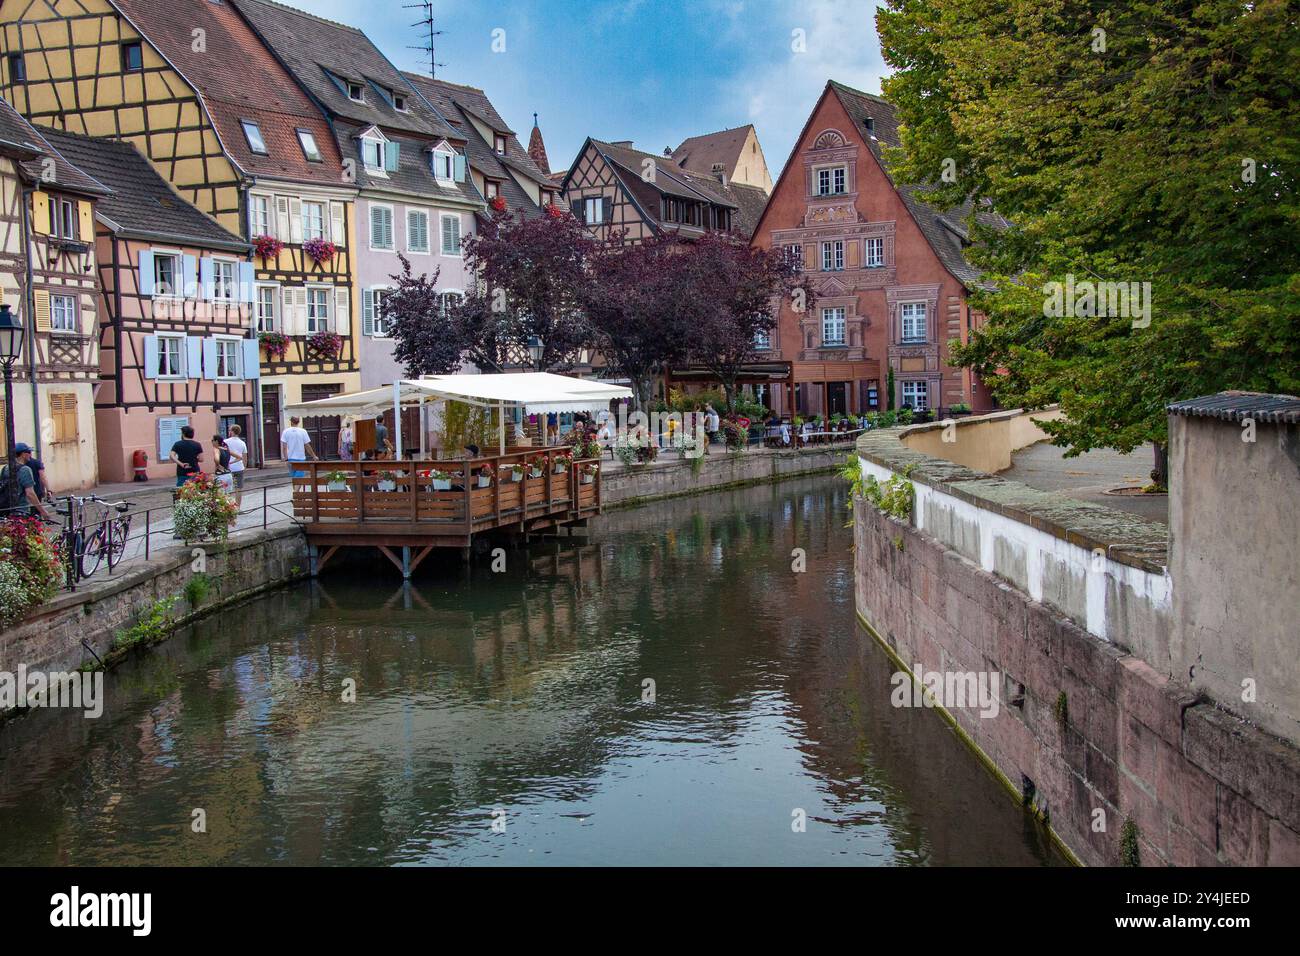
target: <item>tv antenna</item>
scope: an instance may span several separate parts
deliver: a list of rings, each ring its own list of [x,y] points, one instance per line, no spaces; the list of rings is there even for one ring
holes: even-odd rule
[[[421,2],[403,4],[404,8],[423,10],[424,18],[411,25],[426,28],[427,38],[424,44],[409,47],[426,53],[429,58],[429,74],[431,78],[436,78],[436,68],[446,65],[436,60],[435,45],[435,37],[442,35],[444,31],[435,29],[432,0],[421,0]]]

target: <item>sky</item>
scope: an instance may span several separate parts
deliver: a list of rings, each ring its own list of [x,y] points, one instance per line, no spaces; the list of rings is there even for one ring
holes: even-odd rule
[[[482,88],[525,145],[536,111],[553,171],[569,166],[587,135],[606,140],[633,140],[635,147],[657,154],[691,136],[754,123],[774,181],[828,78],[876,94],[885,70],[874,23],[875,0],[433,0],[440,78]],[[398,68],[428,73],[429,57],[419,50],[422,10],[403,6],[416,0],[282,0],[305,11],[361,28]]]

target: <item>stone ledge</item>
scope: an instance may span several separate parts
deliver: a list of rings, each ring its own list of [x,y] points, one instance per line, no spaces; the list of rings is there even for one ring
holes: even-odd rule
[[[909,479],[952,496],[971,505],[1012,519],[1089,551],[1100,549],[1113,561],[1153,574],[1164,574],[1168,558],[1168,529],[1126,513],[1034,488],[915,451],[904,444],[902,438],[912,430],[927,430],[943,426],[943,422],[869,431],[858,438],[855,449],[862,458],[897,473],[911,467]],[[990,418],[983,416],[977,419],[955,419],[957,426]],[[1020,413],[1013,411],[994,413],[1008,418]]]

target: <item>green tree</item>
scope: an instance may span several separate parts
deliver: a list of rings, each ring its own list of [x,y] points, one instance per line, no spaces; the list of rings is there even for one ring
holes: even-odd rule
[[[890,0],[877,20],[885,58],[896,70],[883,87],[899,113],[901,148],[890,152],[891,172],[903,182],[929,184],[928,197],[942,208],[973,200],[976,209],[1005,216],[971,218],[971,259],[985,270],[991,287],[972,299],[988,320],[951,359],[976,370],[1003,406],[1060,403],[1067,417],[1047,428],[1070,455],[1099,446],[1127,450],[1154,441],[1162,480],[1167,406],[1170,401],[1228,389],[1295,392],[1300,386],[1300,261],[1296,177],[1300,148],[1294,117],[1300,65],[1300,33],[1293,4],[1280,0],[1256,2],[1146,0],[1125,4],[1063,0]],[[1149,318],[1097,313],[1097,308],[1050,309],[1047,283],[1090,281],[1150,283]]]

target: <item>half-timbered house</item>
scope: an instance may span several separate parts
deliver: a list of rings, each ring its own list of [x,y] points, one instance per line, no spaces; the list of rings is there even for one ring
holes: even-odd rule
[[[672,159],[634,149],[630,141],[608,142],[587,138],[560,186],[574,214],[603,242],[619,234],[625,242],[640,242],[652,236],[670,233],[689,239],[714,230],[733,232],[748,240],[768,198],[761,188],[728,181],[725,171],[705,176],[683,168]]]
[[[100,384],[95,400],[100,481],[131,480],[136,451],[147,455],[146,476],[155,479],[173,474],[166,457],[182,426],[192,425],[203,442],[237,424],[247,436],[255,424],[255,392],[260,372],[258,344],[251,331],[254,276],[248,244],[185,201],[131,144],[46,130],[45,137],[65,156],[112,191],[98,203],[96,237],[101,299],[99,332]]]
[[[16,439],[30,443],[45,465],[46,479],[53,491],[76,490],[94,485],[97,475],[93,398],[98,376],[96,252],[94,242],[94,204],[108,193],[107,188],[67,160],[48,140],[7,104],[0,104],[0,138],[29,145],[38,151],[37,157],[18,164],[18,215],[13,223],[11,200],[6,200],[6,228],[24,236],[22,269],[13,288],[26,334],[22,361],[15,369],[14,411]]]
[[[967,402],[977,411],[992,407],[986,387],[968,371],[947,366],[948,341],[965,339],[978,317],[968,306],[968,293],[980,283],[980,274],[965,258],[970,207],[939,212],[927,204],[916,187],[895,185],[885,164],[883,146],[899,145],[894,109],[887,100],[829,81],[799,137],[752,239],[758,247],[782,249],[809,275],[818,296],[814,307],[797,313],[787,301],[760,357],[792,362],[793,386],[772,399],[781,413],[828,414],[884,410],[890,402],[886,392],[893,371],[892,405],[936,410]],[[991,209],[981,207],[975,214],[992,227],[1003,223]]]
[[[354,316],[358,309],[352,272],[355,237],[353,201],[357,191],[327,120],[231,3],[206,0],[48,0],[0,4],[0,37],[7,53],[0,65],[0,86],[6,98],[33,121],[71,131],[132,142],[184,197],[227,229],[257,246],[254,309],[259,330],[271,336],[262,356],[260,449],[267,458],[278,458],[283,405],[360,387]],[[318,451],[332,452],[338,421],[313,422]]]

